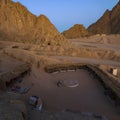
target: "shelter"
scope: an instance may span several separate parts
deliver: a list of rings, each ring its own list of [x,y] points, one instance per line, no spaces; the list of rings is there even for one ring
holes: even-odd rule
[[[111,73],[115,76],[117,76],[117,72],[118,72],[117,68],[111,68]]]
[[[42,109],[42,105],[43,107],[41,98],[38,98],[36,107],[33,109],[41,111]]]

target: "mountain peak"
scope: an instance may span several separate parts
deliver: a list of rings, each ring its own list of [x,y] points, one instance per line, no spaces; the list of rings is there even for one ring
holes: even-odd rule
[[[120,0],[119,1],[111,11],[107,10],[105,12],[101,18],[95,23],[89,26],[88,28],[88,32],[92,33],[93,34],[119,34],[120,32],[120,21],[119,23],[120,19]]]
[[[76,38],[83,37],[87,35],[88,35],[88,33],[84,26],[81,24],[75,24],[75,25],[68,30],[67,30],[62,33],[66,38],[71,39]]]
[[[46,21],[50,22],[51,21],[47,18],[48,17],[42,14],[41,15],[37,17],[37,19],[42,21]]]
[[[61,36],[57,29],[55,27],[45,15],[41,15],[38,17],[29,12],[26,7],[22,5],[18,2],[14,2],[11,0],[0,0],[0,36],[3,40],[7,39],[13,41],[26,42],[39,44],[43,45],[47,45],[48,42],[52,44],[51,45],[59,45],[63,44],[65,39],[63,38],[65,37]]]
[[[42,14],[37,18],[45,19],[49,19],[43,14]]]

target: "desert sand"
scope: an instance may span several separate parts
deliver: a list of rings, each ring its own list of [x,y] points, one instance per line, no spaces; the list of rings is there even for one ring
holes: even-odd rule
[[[63,111],[67,109],[74,111],[80,112],[93,113],[94,113],[105,116],[111,120],[119,120],[120,116],[120,114],[118,108],[115,106],[105,97],[103,88],[97,80],[92,78],[87,71],[83,70],[81,70],[74,72],[69,72],[53,74],[48,74],[44,72],[44,71],[40,69],[36,69],[36,68],[33,64],[32,69],[32,71],[30,75],[26,76],[21,84],[16,84],[18,85],[26,87],[28,87],[32,84],[34,85],[26,95],[22,95],[25,97],[23,98],[26,102],[28,100],[31,95],[36,95],[42,98],[43,102],[43,110],[48,111]],[[74,88],[64,87],[59,87],[57,86],[57,82],[60,80],[75,80],[73,79],[78,80],[79,84],[79,86]],[[29,112],[31,120],[33,119],[38,120],[40,119],[39,112],[36,112],[36,113],[32,110],[29,111]]]
[[[32,67],[30,75],[29,74],[24,77],[22,82],[21,83],[17,83],[16,85],[24,87],[29,87],[32,85],[31,89],[26,94],[22,95],[22,99],[27,103],[29,97],[33,95],[36,95],[40,97],[43,101],[43,110],[46,111],[64,111],[67,109],[74,111],[80,112],[100,114],[100,115],[105,116],[111,120],[119,120],[120,118],[119,108],[112,103],[111,102],[104,94],[104,92],[103,88],[100,84],[97,79],[93,79],[93,77],[91,77],[87,71],[83,70],[76,71],[72,72],[68,72],[53,74],[49,74],[44,71],[44,66],[53,64],[74,63],[80,63],[91,64],[99,66],[101,65],[106,66],[120,67],[120,64],[119,59],[110,59],[108,54],[106,58],[101,59],[98,57],[88,57],[91,55],[84,57],[74,56],[74,57],[70,55],[64,55],[65,50],[62,47],[63,50],[60,55],[59,52],[57,56],[54,52],[57,48],[51,50],[50,46],[49,45],[46,49],[42,48],[37,45],[25,44],[21,43],[9,42],[5,42],[1,41],[0,44],[1,51],[0,56],[1,54],[0,63],[0,69],[1,73],[4,72],[8,71],[18,65],[25,62],[30,63]],[[106,43],[105,45],[103,41],[99,43],[97,39],[102,39],[98,36],[96,37],[92,36],[94,37],[87,40],[92,40],[92,42],[87,42],[82,40],[84,39],[71,40],[76,47],[84,47],[97,50],[98,49],[104,50],[106,49],[107,51],[111,50],[115,52],[114,56],[116,53],[119,57],[119,52],[120,48],[118,42],[118,36],[115,37],[117,42],[113,44],[112,45],[113,41],[109,44],[106,39]],[[56,83],[60,80],[78,80],[79,84],[80,85],[74,88],[64,87],[58,87]],[[40,119],[39,112],[36,112],[28,108],[30,120],[38,120]],[[47,50],[41,54],[40,51],[42,50],[40,49]],[[50,54],[47,54],[48,50]],[[58,52],[60,51],[55,51]],[[94,53],[89,53],[92,54]]]
[[[120,120],[120,106],[118,105],[120,98],[120,85],[118,81],[120,80],[120,26],[119,22],[120,18],[120,1],[111,11],[107,10],[103,16],[94,24],[93,24],[86,30],[83,25],[75,25],[73,29],[67,30],[71,32],[66,37],[60,33],[47,17],[44,15],[37,16],[31,13],[26,7],[22,5],[18,2],[14,2],[11,0],[0,0],[0,68],[0,88],[2,92],[0,95],[0,120],[11,119],[18,119],[22,120],[27,117],[25,108],[19,109],[22,105],[20,104],[23,100],[22,107],[25,102],[28,109],[28,116],[29,120],[46,120],[44,119],[49,113],[47,120],[52,120],[57,119],[57,114],[52,114],[58,111],[60,113],[58,118],[68,119],[72,119],[77,120],[77,115],[73,113],[78,113],[79,119],[86,120],[106,120],[100,116],[106,117],[110,120]],[[49,65],[71,64],[72,65],[76,63],[88,64],[95,68],[92,72],[98,71],[103,73],[101,84],[99,82],[96,78],[90,75],[88,71],[81,69],[74,71],[63,71],[56,74],[52,74],[45,72],[45,67]],[[35,111],[28,103],[28,98],[33,95],[37,96],[42,99],[43,103],[43,111]],[[63,83],[68,83],[73,80],[78,81],[78,85],[76,87],[72,88],[65,85],[58,86],[58,81],[68,81]],[[15,97],[13,92],[17,92],[22,97],[22,101],[19,97],[19,102],[14,99],[11,96]],[[118,70],[118,74],[114,77],[109,70],[115,68]],[[87,115],[82,119],[81,113]],[[111,78],[107,76],[106,72],[110,74]],[[68,38],[79,38],[77,39],[66,39]],[[106,91],[105,89],[106,85],[108,87]],[[101,77],[98,73],[98,78]],[[14,88],[20,89],[18,91]],[[12,98],[9,99],[8,100],[8,96]],[[14,114],[15,111],[19,113]],[[108,95],[107,98],[104,94]],[[84,38],[80,37],[84,35]],[[4,98],[3,93],[6,97]],[[97,35],[91,36],[93,34]],[[114,78],[111,80],[112,76]],[[111,95],[113,97],[110,99]],[[16,117],[19,115],[21,117]],[[49,112],[52,112],[50,115]],[[97,69],[99,68],[103,70]],[[69,111],[68,113],[65,111]],[[73,118],[73,114],[75,115]],[[91,117],[88,115],[92,115]]]

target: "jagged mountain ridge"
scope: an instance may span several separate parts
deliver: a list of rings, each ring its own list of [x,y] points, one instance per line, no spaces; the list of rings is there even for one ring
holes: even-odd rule
[[[0,38],[6,40],[4,39],[14,41],[34,43],[39,44],[48,44],[46,43],[58,45],[62,44],[62,42],[66,41],[65,39],[58,31],[55,27],[45,15],[41,15],[38,17],[29,12],[26,7],[25,7],[18,2],[14,2],[11,0],[0,0]]]
[[[120,19],[120,0],[115,7],[112,7],[114,8],[110,11],[111,10],[106,10],[106,11],[102,17],[95,23],[89,26],[87,30],[89,30],[87,31],[93,34],[120,34],[120,21],[119,23]]]
[[[75,24],[74,26],[67,30],[62,33],[66,38],[71,39],[76,38],[83,37],[88,35],[88,33],[84,26],[80,24]]]

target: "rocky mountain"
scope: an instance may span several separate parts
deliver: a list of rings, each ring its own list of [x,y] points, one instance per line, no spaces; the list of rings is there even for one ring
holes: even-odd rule
[[[65,37],[69,39],[76,38],[83,37],[88,35],[88,33],[84,26],[79,24],[77,24],[75,25],[68,30],[67,30],[62,33]]]
[[[111,10],[106,10],[106,11],[103,15],[97,22],[93,24],[88,27],[88,31],[93,34],[119,34],[120,32],[120,0],[115,7],[112,7],[114,8],[110,11]]]
[[[39,44],[43,45],[50,44],[48,45],[52,44],[59,45],[66,41],[64,37],[61,35],[60,34],[53,24],[52,24],[46,16],[42,15],[41,15],[38,17],[29,12],[26,7],[25,7],[18,2],[14,2],[11,0],[0,0],[0,39],[7,40],[22,42],[26,42]]]

